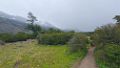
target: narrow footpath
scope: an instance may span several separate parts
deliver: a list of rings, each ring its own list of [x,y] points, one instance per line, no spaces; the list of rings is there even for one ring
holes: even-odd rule
[[[88,51],[88,53],[84,59],[80,62],[76,62],[78,63],[72,68],[98,68],[95,61],[94,56],[94,51],[95,47],[91,47]]]

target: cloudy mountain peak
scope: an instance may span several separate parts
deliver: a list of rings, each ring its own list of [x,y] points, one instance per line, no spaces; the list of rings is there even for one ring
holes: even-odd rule
[[[11,19],[23,22],[27,21],[26,20],[25,18],[18,16],[11,15],[0,11],[0,17]]]
[[[0,11],[0,33],[12,33],[23,32],[27,32],[28,30],[26,28],[28,23],[26,23],[27,19],[24,18],[19,16],[10,15]],[[55,26],[47,22],[41,22],[39,25],[43,28],[47,29],[50,28],[57,28]]]

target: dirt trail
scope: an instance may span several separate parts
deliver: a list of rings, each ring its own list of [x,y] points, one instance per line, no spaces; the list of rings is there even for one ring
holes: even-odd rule
[[[99,68],[97,67],[93,54],[94,56],[94,51],[95,47],[93,47],[88,50],[88,54],[86,56],[82,61],[83,62],[78,62],[75,67],[74,65],[74,68]]]

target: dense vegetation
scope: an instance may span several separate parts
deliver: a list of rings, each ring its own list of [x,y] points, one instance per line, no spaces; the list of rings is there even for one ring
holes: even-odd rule
[[[29,25],[25,28],[32,31],[32,34],[34,38],[40,33],[42,32],[42,30],[41,26],[40,26],[36,24],[27,24]]]
[[[107,44],[104,46],[105,47],[101,49],[97,48],[95,54],[97,62],[97,64],[98,64],[100,68],[119,68],[120,67],[119,63],[120,65],[120,60],[119,62],[120,58],[120,49],[119,51],[120,47],[119,45],[111,44]]]
[[[54,45],[62,45],[66,44],[69,40],[70,39],[72,38],[73,34],[74,33],[68,33],[70,32],[67,33],[61,32],[59,33],[51,33],[39,34],[37,38],[39,43],[41,44]]]
[[[95,42],[99,44],[102,43],[102,44],[111,43],[120,45],[120,25],[114,24],[109,24],[107,25],[100,27],[102,28],[97,28],[94,34],[94,40],[97,40]]]
[[[87,52],[87,49],[88,39],[86,35],[81,33],[77,33],[75,34],[74,34],[73,38],[70,39],[68,43],[68,46],[70,50],[70,52],[74,52],[81,51]]]
[[[31,33],[26,33],[20,32],[16,34],[12,34],[4,33],[0,34],[0,42],[4,41],[5,42],[10,42],[25,41],[28,39],[36,39],[37,41],[37,42],[23,42],[12,44],[6,44],[9,45],[13,45],[12,47],[10,46],[1,46],[0,51],[0,59],[2,59],[0,62],[0,67],[7,68],[13,68],[13,66],[18,67],[16,66],[20,66],[20,68],[32,67],[47,68],[69,68],[74,61],[79,57],[81,59],[87,53],[87,49],[88,45],[92,45],[94,46],[96,45],[95,53],[95,57],[98,65],[100,68],[119,68],[120,66],[120,43],[120,16],[116,16],[114,19],[118,20],[116,24],[109,24],[102,26],[98,28],[93,32],[89,32],[79,33],[73,31],[67,32],[62,31],[56,28],[51,28],[47,29],[41,28],[41,26],[34,24],[37,20],[35,16],[34,17],[32,13],[29,13],[29,16],[30,20],[28,20],[30,23],[27,28],[28,29],[32,31]],[[64,45],[62,46],[54,46],[56,45]],[[48,46],[48,45],[52,45],[53,46]],[[38,41],[38,44],[37,43]]]
[[[20,41],[24,41],[28,39],[32,38],[34,37],[30,34],[25,33],[21,32],[20,32],[16,34],[14,34],[4,33],[0,34],[0,40],[4,41],[5,42],[13,42]]]
[[[96,55],[97,62],[100,68],[118,68],[120,67],[119,63],[120,65],[120,60],[119,62],[120,58],[120,27],[119,23],[115,24],[109,24],[96,29],[93,35],[92,34],[92,39],[95,41],[92,43],[96,44],[95,57]]]

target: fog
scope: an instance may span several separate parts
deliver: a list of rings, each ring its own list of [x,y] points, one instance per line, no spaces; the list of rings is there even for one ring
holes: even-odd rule
[[[67,29],[83,31],[92,31],[97,27],[110,23],[112,23],[115,21],[112,19],[115,15],[119,15],[120,13],[120,0],[0,0],[0,11],[1,11],[14,15],[22,16],[23,17],[27,17],[27,14],[30,10],[40,21],[45,22],[49,22],[59,28],[63,29]]]

